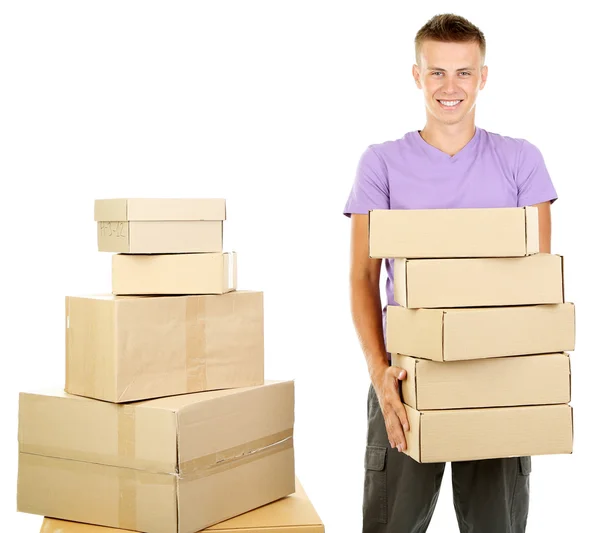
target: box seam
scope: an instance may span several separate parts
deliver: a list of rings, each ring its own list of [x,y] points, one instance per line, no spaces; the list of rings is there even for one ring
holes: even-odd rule
[[[442,310],[442,320],[441,347],[441,358],[442,362],[446,362],[445,345],[445,331],[446,323],[445,325],[446,312]]]
[[[406,258],[404,261],[404,275],[405,293],[406,307],[409,308],[409,299],[408,288],[409,290],[408,283],[408,270],[409,262]]]
[[[422,434],[422,414],[418,411],[419,417],[418,415],[419,429],[419,436],[418,434],[419,442],[419,462],[423,462],[423,456],[422,445],[423,441]]]
[[[414,384],[415,396],[415,407],[418,411],[419,408],[418,393],[417,387],[418,389],[417,368],[419,361],[415,359],[414,366]]]
[[[528,230],[529,230],[528,225],[528,220],[529,216],[528,211],[526,206],[523,210],[524,216],[525,222],[524,220],[525,240],[525,255],[529,255],[529,249]]]

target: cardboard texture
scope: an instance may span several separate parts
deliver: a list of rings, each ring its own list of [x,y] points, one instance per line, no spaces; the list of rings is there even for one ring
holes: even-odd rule
[[[398,304],[408,308],[425,308],[464,307],[551,304],[564,302],[563,275],[563,257],[559,255],[540,253],[525,257],[491,258],[427,259],[394,259],[394,298]]]
[[[575,349],[575,307],[573,303],[520,306],[444,309],[410,309],[400,306],[388,306],[386,321],[386,351],[436,361],[450,361],[570,351]]]
[[[522,456],[572,453],[573,431],[572,408],[566,404],[555,405],[446,410],[418,411],[406,405],[410,429],[406,434],[408,449],[405,453],[421,463],[444,462]]]
[[[306,494],[298,479],[296,478],[296,492],[272,503],[207,528],[203,531],[219,531],[219,533],[282,533],[286,532],[295,533],[324,533],[324,525]],[[130,531],[61,520],[45,517],[40,533],[131,533]]]
[[[190,394],[120,405],[62,393],[21,393],[19,410],[19,469],[17,502],[19,511],[75,521],[152,533],[191,533],[269,503],[294,492],[294,461],[293,438],[294,410],[294,383],[288,382],[268,382],[263,386]]]
[[[144,255],[114,254],[112,260],[112,293],[119,295],[200,294],[222,294],[237,289],[237,253],[205,253]]]
[[[249,386],[262,384],[264,379],[264,325],[262,292],[246,291],[235,291],[222,295],[127,297],[110,295],[66,298],[66,392],[113,402],[124,402],[199,391]]]
[[[396,354],[392,355],[392,365],[406,370],[407,378],[401,381],[403,403],[421,411],[430,410],[553,404],[569,403],[571,396],[570,361],[567,353],[548,354],[498,358],[469,361],[435,362]]]
[[[95,220],[97,224],[98,246],[99,251],[127,253],[171,253],[194,252],[221,252],[223,245],[223,222],[226,218],[225,199],[104,199],[95,201]]]
[[[539,252],[539,228],[537,207],[530,206],[515,208],[473,208],[445,209],[373,210],[369,212],[369,236],[370,256],[374,258],[418,258],[505,257],[532,255]]]

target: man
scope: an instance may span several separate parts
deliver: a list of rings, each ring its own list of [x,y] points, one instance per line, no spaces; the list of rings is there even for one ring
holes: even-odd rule
[[[419,31],[415,39],[416,63],[413,68],[415,83],[425,96],[426,124],[422,130],[409,132],[400,139],[369,146],[360,159],[355,180],[343,213],[352,218],[351,283],[351,305],[354,324],[366,359],[371,381],[368,398],[368,421],[363,514],[363,533],[421,533],[427,530],[438,496],[445,463],[420,464],[404,453],[407,447],[405,434],[410,428],[399,394],[399,381],[406,377],[405,371],[390,366],[384,338],[386,308],[382,313],[379,286],[381,260],[368,258],[368,212],[372,209],[403,209],[537,206],[539,211],[540,250],[550,254],[551,227],[550,206],[557,196],[540,151],[526,140],[490,133],[475,126],[475,104],[478,93],[485,86],[488,70],[485,62],[485,38],[480,30],[463,17],[446,14],[433,17]],[[530,457],[452,462],[454,504],[461,533],[520,533],[525,531],[528,513]],[[388,305],[397,305],[393,297],[393,260],[386,260]]]

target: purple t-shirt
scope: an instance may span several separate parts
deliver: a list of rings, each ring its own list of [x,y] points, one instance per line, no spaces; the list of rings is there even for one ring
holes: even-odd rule
[[[523,139],[502,136],[477,127],[474,136],[459,152],[451,156],[427,143],[417,131],[409,132],[400,139],[368,146],[360,158],[354,182],[343,212],[348,217],[352,214],[366,214],[373,209],[416,209],[517,207],[557,200],[557,194],[547,170],[541,153],[536,146]],[[388,277],[386,285],[388,305],[397,305],[393,296],[393,259],[386,259],[385,263]]]

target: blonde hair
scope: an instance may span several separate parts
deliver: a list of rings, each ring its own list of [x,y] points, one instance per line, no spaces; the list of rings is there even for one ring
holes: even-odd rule
[[[486,43],[484,35],[479,28],[474,25],[465,18],[461,16],[453,14],[438,14],[431,18],[417,33],[415,39],[415,52],[417,64],[420,65],[420,54],[423,43],[428,40],[443,42],[474,42],[478,43],[481,51],[482,61],[482,66],[485,59],[486,47]]]

